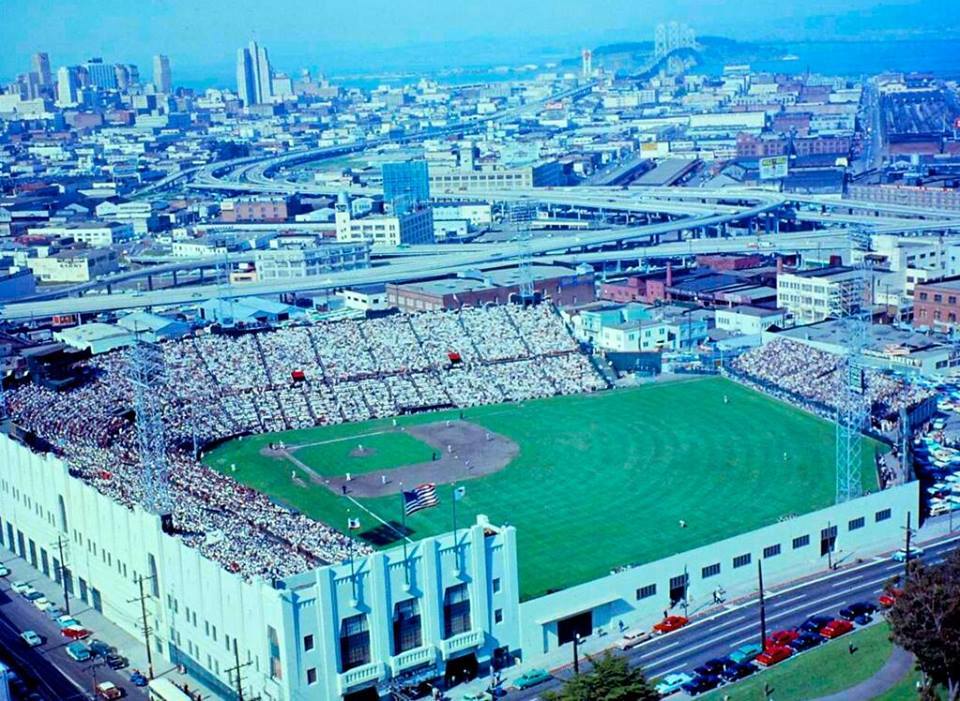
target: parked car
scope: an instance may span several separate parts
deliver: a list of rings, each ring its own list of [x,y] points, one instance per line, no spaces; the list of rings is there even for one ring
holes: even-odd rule
[[[514,685],[519,689],[527,689],[547,681],[553,677],[549,673],[546,669],[537,668],[523,673],[514,681]]]
[[[911,546],[909,553],[905,548],[901,548],[895,552],[891,557],[894,561],[901,562],[918,558],[923,556],[924,550],[921,548],[915,546]]]
[[[27,583],[19,580],[11,582],[11,590],[18,594],[21,594],[33,588]]]
[[[76,641],[66,645],[66,653],[73,659],[77,661],[83,662],[91,659],[91,654],[84,643]]]
[[[820,630],[821,635],[826,638],[831,639],[838,637],[849,632],[854,628],[853,624],[849,621],[841,619],[834,619]]]
[[[893,606],[899,596],[903,593],[902,589],[896,588],[889,588],[882,593],[878,598],[879,605],[884,608],[889,608]]]
[[[41,592],[31,587],[30,590],[23,594],[23,597],[27,600],[33,602],[42,599],[46,599],[45,595]]]
[[[870,615],[878,610],[877,605],[866,601],[859,601],[841,609],[839,613],[840,618],[848,620],[852,620],[864,615]]]
[[[776,631],[768,636],[765,642],[765,648],[775,647],[790,646],[792,642],[798,638],[800,634],[796,629],[787,629]]]
[[[47,617],[54,621],[64,615],[64,611],[55,605],[46,610],[45,613]]]
[[[123,695],[123,691],[112,682],[108,681],[100,682],[96,687],[96,694],[98,699],[103,699],[107,701],[112,701],[121,698]]]
[[[789,658],[794,653],[789,647],[781,646],[768,648],[756,657],[755,662],[759,665],[765,667],[772,666]]]
[[[729,656],[732,661],[738,664],[746,663],[754,660],[762,651],[761,646],[755,643],[742,645],[729,655]]]
[[[32,600],[33,605],[40,611],[44,612],[48,609],[54,606],[54,604],[44,596],[40,596],[40,597]]]
[[[461,697],[461,701],[494,701],[493,697],[488,691],[479,691],[477,692],[469,692]]]
[[[745,678],[755,673],[758,669],[752,664],[740,664],[738,663],[726,668],[721,676],[725,681],[732,682]]]
[[[90,630],[86,629],[81,626],[67,626],[61,629],[61,634],[68,639],[80,640],[90,636],[92,634]]]
[[[0,577],[6,577],[10,575],[10,570],[4,565],[0,564]]]
[[[682,686],[693,679],[689,674],[681,672],[682,673],[672,673],[667,675],[655,685],[655,690],[662,696],[669,695],[681,690]]]
[[[689,695],[694,696],[704,693],[713,689],[720,685],[721,681],[720,676],[710,675],[705,676],[699,675],[681,686],[681,689]]]
[[[125,657],[115,653],[113,653],[106,656],[107,665],[112,669],[117,670],[125,668],[129,664],[129,660]]]
[[[21,639],[30,647],[36,647],[42,645],[42,639],[34,630],[25,630],[20,635]]]
[[[689,620],[685,617],[676,615],[669,615],[661,621],[653,626],[654,632],[662,634],[672,632],[681,628],[688,624]]]
[[[638,629],[631,629],[624,632],[623,636],[616,644],[620,650],[628,650],[650,639],[652,635],[649,631]]]
[[[802,632],[806,632],[819,633],[822,628],[833,620],[830,616],[814,616],[807,619],[798,629]]]
[[[59,617],[54,621],[62,628],[69,626],[80,626],[80,621],[68,614]]]
[[[111,653],[115,652],[115,648],[112,646],[99,639],[95,639],[88,643],[89,648],[94,655],[101,657],[105,657]]]
[[[736,664],[728,657],[714,658],[707,661],[702,665],[694,669],[695,674],[702,676],[720,676],[725,669]]]
[[[790,647],[796,652],[804,651],[820,645],[825,642],[824,638],[817,633],[812,633],[806,632],[799,635],[795,640],[790,643]]]
[[[138,687],[145,687],[148,683],[148,679],[141,673],[136,669],[131,672],[130,679],[133,684]]]

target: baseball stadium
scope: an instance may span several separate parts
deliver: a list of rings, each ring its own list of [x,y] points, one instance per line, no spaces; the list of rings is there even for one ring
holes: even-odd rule
[[[822,567],[833,557],[850,557],[900,536],[897,526],[917,501],[916,483],[898,487],[883,456],[891,442],[859,438],[863,497],[837,503],[836,413],[843,403],[843,359],[798,342],[775,340],[730,359],[721,375],[682,375],[620,388],[572,336],[565,320],[553,305],[502,306],[199,332],[182,339],[84,357],[56,356],[59,371],[10,391],[11,431],[0,439],[0,477],[23,492],[0,519],[2,544],[42,566],[49,556],[43,546],[67,531],[89,547],[70,562],[87,602],[115,621],[137,621],[138,575],[153,581],[155,646],[167,658],[227,694],[233,654],[221,641],[196,634],[197,611],[262,664],[255,687],[282,699],[318,693],[303,669],[322,669],[323,697],[363,701],[419,680],[471,676],[518,653],[536,661],[581,635],[626,624],[646,625],[662,611],[707,605],[718,590],[741,591],[753,586],[751,558],[763,559],[773,581]],[[861,387],[876,422],[930,400],[894,374],[869,370]]]
[[[478,511],[493,521],[517,526],[522,598],[528,598],[602,576],[623,565],[654,560],[829,505],[835,497],[833,424],[728,380],[714,377],[686,379],[635,388],[478,407],[249,437],[219,446],[206,457],[207,464],[321,521],[345,526],[351,517],[360,519],[360,537],[374,546],[395,546],[402,533],[413,539],[453,530],[453,484],[466,488],[456,507],[464,524]],[[438,484],[439,506],[414,514],[403,524],[400,491],[424,482]],[[863,490],[876,490],[874,454],[880,445],[870,440],[863,454]]]

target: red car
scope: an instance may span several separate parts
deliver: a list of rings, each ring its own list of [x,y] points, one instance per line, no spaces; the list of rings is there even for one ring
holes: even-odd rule
[[[793,653],[791,648],[783,646],[769,647],[763,652],[755,658],[756,664],[766,667],[772,666],[789,658]]]
[[[790,645],[799,637],[799,633],[793,629],[787,629],[774,632],[766,639],[765,648],[768,649],[778,647],[785,647]]]
[[[79,640],[87,637],[91,635],[91,631],[82,627],[74,626],[68,626],[60,630],[61,634],[68,639]]]
[[[665,618],[660,622],[653,626],[654,631],[661,634],[671,632],[679,629],[687,625],[688,619],[682,616],[670,615]]]
[[[820,635],[829,639],[837,638],[838,637],[853,630],[854,626],[850,621],[839,619],[835,619],[829,623],[820,630]]]
[[[884,608],[889,608],[893,606],[897,599],[903,592],[902,589],[892,588],[883,592],[878,598],[879,605]]]

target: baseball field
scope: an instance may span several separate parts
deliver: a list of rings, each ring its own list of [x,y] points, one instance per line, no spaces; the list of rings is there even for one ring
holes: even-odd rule
[[[248,437],[223,444],[205,456],[207,464],[315,518],[344,530],[349,517],[361,519],[361,535],[378,548],[399,545],[380,521],[400,522],[401,489],[432,481],[438,485],[439,506],[414,514],[406,520],[411,539],[452,530],[452,484],[467,488],[457,506],[461,527],[481,512],[498,524],[509,523],[517,527],[521,592],[524,599],[601,576],[618,566],[650,561],[776,522],[782,516],[830,506],[834,497],[834,425],[722,378],[696,378],[612,391],[425,414]],[[864,489],[877,489],[872,455],[881,446],[869,441],[864,450]]]

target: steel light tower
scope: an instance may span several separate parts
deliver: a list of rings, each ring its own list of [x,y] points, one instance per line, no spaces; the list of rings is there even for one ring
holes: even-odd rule
[[[869,326],[869,305],[872,299],[868,299],[867,288],[871,273],[869,266],[862,262],[856,269],[859,274],[846,285],[841,284],[837,302],[837,312],[845,328],[846,348],[839,366],[842,384],[839,395],[836,422],[836,503],[842,503],[862,496],[862,431],[868,421],[870,413],[869,401],[866,395],[866,378],[863,352],[868,344]]]
[[[159,345],[139,339],[130,349],[129,360],[129,373],[134,392],[134,406],[136,421],[136,430],[140,461],[145,488],[146,508],[156,514],[163,516],[170,514],[173,506],[169,494],[169,470],[166,439],[160,394],[165,384],[166,376],[163,351]]]
[[[518,264],[519,290],[521,303],[527,304],[533,301],[535,295],[531,245],[532,239],[531,222],[536,213],[536,204],[528,200],[520,200],[511,204],[509,208],[509,218],[515,228],[517,242],[519,247]]]

